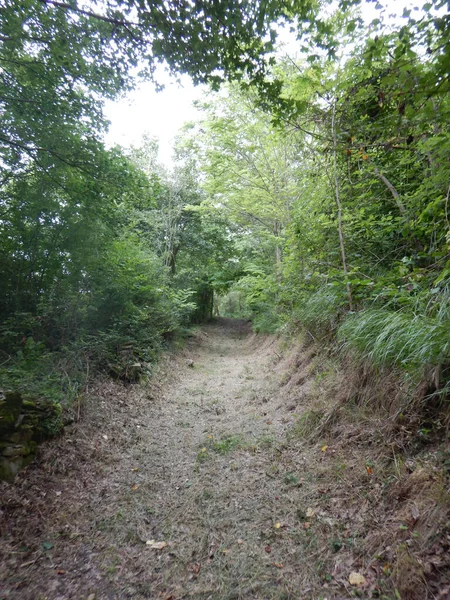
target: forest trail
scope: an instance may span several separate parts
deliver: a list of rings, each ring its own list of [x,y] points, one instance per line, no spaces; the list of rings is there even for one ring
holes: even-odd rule
[[[0,598],[34,600],[147,598],[178,599],[282,599],[315,597],[308,586],[311,554],[313,545],[302,520],[307,510],[308,484],[299,472],[305,459],[298,450],[286,451],[285,434],[295,418],[294,407],[279,402],[280,374],[274,367],[278,360],[275,338],[251,335],[250,326],[243,321],[221,320],[200,330],[181,355],[165,360],[165,382],[160,386],[122,386],[109,381],[92,390],[83,410],[83,420],[67,429],[64,436],[42,446],[38,462],[20,474],[14,487],[3,484],[3,532]]]

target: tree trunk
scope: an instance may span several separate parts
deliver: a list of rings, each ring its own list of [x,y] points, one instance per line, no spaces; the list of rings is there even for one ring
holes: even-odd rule
[[[332,126],[333,148],[333,164],[335,188],[335,197],[338,209],[338,228],[341,256],[346,286],[347,296],[350,310],[353,310],[353,303],[351,287],[348,278],[348,272],[345,245],[345,240],[343,231],[342,212],[342,205],[340,197],[339,181],[337,167],[337,145],[336,124],[335,120],[336,116],[336,102],[334,100],[332,112]]]

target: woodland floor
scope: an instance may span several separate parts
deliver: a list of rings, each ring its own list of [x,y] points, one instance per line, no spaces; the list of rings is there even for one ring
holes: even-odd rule
[[[429,552],[440,586],[429,596],[422,574],[416,582],[414,569],[407,574],[402,592],[394,592],[389,570],[389,551],[399,527],[392,538],[382,519],[381,486],[367,465],[367,454],[354,443],[343,459],[343,447],[321,438],[305,444],[295,429],[302,402],[318,382],[304,371],[312,356],[299,353],[283,359],[275,337],[253,336],[246,322],[221,319],[197,332],[182,352],[163,361],[153,382],[146,386],[102,382],[88,392],[78,423],[66,428],[64,435],[41,446],[37,460],[20,474],[13,485],[1,484],[0,598],[27,600],[192,599],[201,600],[337,599],[377,597],[408,600],[424,588],[424,597],[446,598],[442,543]],[[432,486],[437,477],[422,473],[403,490],[402,507],[416,516],[429,508],[408,500],[413,485]],[[408,554],[408,524],[400,530]],[[360,586],[348,579],[361,574]],[[356,428],[345,434],[357,439]],[[296,379],[292,384],[294,355]]]

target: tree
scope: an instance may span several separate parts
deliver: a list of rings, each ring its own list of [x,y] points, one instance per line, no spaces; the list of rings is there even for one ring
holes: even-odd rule
[[[277,269],[281,269],[283,238],[292,207],[298,196],[297,182],[299,165],[297,151],[297,140],[286,132],[278,131],[271,127],[266,115],[255,107],[255,98],[248,94],[244,95],[236,88],[230,87],[227,93],[211,103],[206,102],[203,107],[207,118],[197,126],[201,130],[195,134],[201,140],[203,159],[202,169],[208,175],[204,185],[211,197],[211,202],[222,207],[237,224],[258,232],[266,240],[267,248],[272,248],[273,256]]]
[[[2,113],[2,125],[0,131],[0,151],[3,167],[8,166],[7,179],[31,161],[48,170],[55,161],[63,160],[82,168],[87,160],[78,158],[76,149],[81,145],[87,150],[91,139],[103,131],[106,125],[102,116],[102,98],[115,96],[134,85],[136,69],[140,69],[143,75],[153,77],[157,63],[165,62],[173,73],[187,72],[196,82],[221,80],[224,75],[263,77],[265,55],[273,46],[273,38],[265,40],[271,24],[288,7],[288,3],[231,0],[227,2],[144,2],[116,0],[87,4],[78,1],[28,0],[24,2],[3,2],[1,6],[0,39],[0,105]]]

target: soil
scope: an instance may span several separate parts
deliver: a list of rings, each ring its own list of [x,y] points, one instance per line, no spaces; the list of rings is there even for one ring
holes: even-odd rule
[[[302,402],[319,389],[310,368],[312,352],[295,350],[283,358],[277,338],[253,335],[246,321],[220,319],[195,334],[184,350],[163,360],[150,385],[124,385],[110,381],[100,382],[88,392],[81,408],[81,420],[66,429],[64,435],[41,446],[37,460],[18,475],[14,484],[1,483],[0,599],[40,600],[179,599],[247,600],[332,599],[378,597],[395,598],[389,563],[394,540],[372,539],[373,525],[382,506],[382,488],[358,443],[343,457],[345,443],[324,438],[306,443],[295,433]],[[420,484],[429,488],[438,483],[435,475],[423,472]],[[426,590],[423,573],[411,594],[397,596],[406,600],[414,597],[414,589]],[[415,520],[428,507],[415,504],[412,509]],[[411,496],[405,497],[401,508],[407,512]],[[367,555],[367,540],[371,541],[371,556]],[[407,540],[406,526],[400,533]]]

